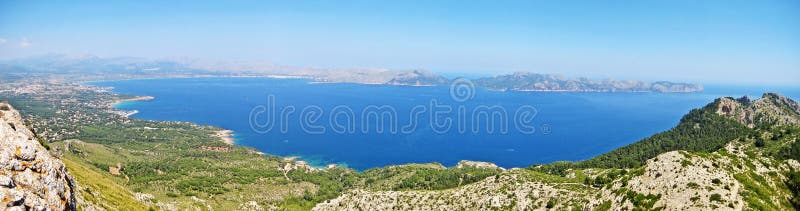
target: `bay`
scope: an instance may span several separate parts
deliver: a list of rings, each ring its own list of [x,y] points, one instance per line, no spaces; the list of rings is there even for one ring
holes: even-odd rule
[[[668,129],[677,124],[681,117],[692,109],[701,107],[720,97],[749,95],[753,99],[760,97],[763,92],[778,92],[797,100],[800,93],[798,87],[707,85],[705,91],[697,93],[602,93],[544,92],[499,92],[479,88],[469,89],[469,96],[454,96],[450,86],[432,86],[428,87],[331,83],[315,83],[302,79],[244,78],[182,78],[178,79],[152,79],[91,82],[92,85],[113,87],[116,93],[153,96],[155,100],[127,102],[116,105],[118,109],[140,111],[131,118],[171,121],[186,121],[215,126],[235,131],[236,144],[255,148],[268,154],[283,156],[297,156],[315,166],[322,166],[333,163],[360,170],[397,164],[438,162],[446,166],[453,166],[461,160],[487,161],[508,168],[565,160],[574,161],[587,159]],[[284,122],[285,132],[277,125],[268,131],[252,125],[253,116],[257,122],[266,122],[266,115],[251,115],[259,108],[275,108],[276,122]],[[534,108],[535,114],[526,126],[535,131],[522,130],[515,126],[514,115],[521,108]],[[476,111],[505,111],[506,117],[493,122]],[[451,127],[447,130],[429,126],[432,118],[442,120],[451,119]],[[394,111],[393,118],[376,119],[375,108]],[[319,111],[319,118],[309,124],[303,113],[304,109]],[[447,107],[453,110],[449,113],[431,117],[431,111]],[[283,119],[278,113],[289,106],[295,111]],[[426,107],[426,112],[414,116],[411,111],[419,107]],[[352,111],[350,120],[340,112],[338,116],[331,114],[347,110]],[[341,133],[336,126],[355,121]],[[413,122],[419,123],[407,131],[401,129]],[[321,134],[307,127],[325,128]],[[504,123],[508,130],[504,133],[499,130]],[[267,101],[270,96],[274,99],[274,106]],[[397,121],[394,128],[388,123]]]

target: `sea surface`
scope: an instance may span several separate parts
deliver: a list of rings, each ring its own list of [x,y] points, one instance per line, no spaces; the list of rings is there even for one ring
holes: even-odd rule
[[[91,82],[92,85],[114,87],[115,93],[153,96],[156,100],[121,103],[115,106],[119,109],[140,111],[131,118],[154,120],[186,121],[215,126],[235,131],[236,144],[256,148],[268,154],[283,156],[296,156],[316,167],[334,163],[359,170],[398,164],[438,162],[446,166],[453,166],[461,160],[487,161],[508,168],[565,160],[574,161],[587,159],[668,129],[677,124],[681,117],[692,109],[702,107],[719,97],[748,95],[753,99],[759,98],[763,92],[777,92],[796,100],[800,95],[800,87],[771,87],[706,85],[706,90],[699,93],[578,93],[556,92],[500,92],[466,86],[466,91],[445,86],[424,87],[335,83],[315,83],[302,79],[237,78],[186,78],[182,79],[156,79]],[[268,113],[274,117],[273,127],[262,126],[270,119]],[[517,115],[517,111],[528,111],[529,116]],[[438,126],[431,126],[431,119],[437,119]],[[506,132],[499,129],[506,123]],[[451,113],[442,112],[449,106]],[[444,122],[451,122],[448,130]]]

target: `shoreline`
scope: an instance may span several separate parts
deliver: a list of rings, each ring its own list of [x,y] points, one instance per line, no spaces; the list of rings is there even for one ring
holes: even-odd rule
[[[117,100],[110,103],[110,108],[112,113],[116,113],[126,118],[130,118],[132,116],[140,112],[137,110],[127,110],[117,109],[116,106],[122,103],[128,102],[145,101],[153,100],[156,98],[152,96],[137,96],[135,97]],[[230,146],[234,146],[235,144],[234,131],[226,129],[215,130],[213,136],[219,138],[221,142],[222,142]],[[187,122],[193,124],[200,125],[199,124],[192,122]]]
[[[266,152],[256,149],[259,152],[263,155],[267,155],[290,159],[283,161],[285,162],[289,162],[294,165],[308,167],[320,170],[325,169],[330,166],[334,167],[338,166],[347,167],[346,165],[342,165],[335,163],[329,163],[320,165],[320,163],[315,162],[311,159],[304,158],[301,156],[290,156],[286,157],[278,155],[266,153]],[[211,128],[212,135],[218,138],[218,140],[230,146],[240,146],[242,145],[237,145],[234,136],[234,131],[218,127]],[[111,103],[113,109],[117,109],[113,107],[122,103],[129,102],[153,100],[156,98],[155,97],[149,96],[138,96],[129,98],[117,100]],[[396,86],[417,87],[413,85],[385,84],[352,83],[355,84],[359,84],[367,86],[378,85]],[[209,77],[212,78],[276,78],[274,77],[266,77],[262,76],[248,77],[223,76],[219,77]],[[320,84],[329,83],[333,84],[338,83],[349,83],[347,82],[326,82],[312,81],[308,84]],[[138,113],[138,111],[134,110],[127,115],[123,114],[126,118]],[[540,91],[543,92],[576,92],[564,90],[562,91]],[[529,92],[537,92],[532,90],[531,91],[513,90],[508,90],[506,91]],[[210,126],[208,125],[202,125],[195,122],[187,122],[201,126]],[[98,87],[102,87],[104,86],[91,85]],[[169,78],[159,78],[162,79],[171,79]],[[138,79],[129,79],[133,81]],[[170,121],[161,121],[165,123]],[[149,79],[141,79],[145,81]],[[156,122],[160,120],[152,120]],[[114,90],[110,91],[116,93]]]
[[[347,164],[337,163],[329,163],[319,162],[301,155],[296,155],[283,156],[275,154],[271,154],[261,150],[255,149],[263,156],[274,156],[280,158],[293,169],[301,168],[313,171],[316,170],[324,170],[332,168],[341,167],[351,169]],[[236,143],[234,136],[235,131],[211,125],[203,125],[195,122],[185,121],[198,126],[211,126],[211,136],[231,147],[246,147]],[[390,84],[370,83],[348,82],[320,81],[309,81],[308,84],[340,84],[345,83],[356,84],[366,86],[379,86],[383,85],[388,86],[413,87],[434,87],[437,85],[412,85]],[[180,79],[185,78],[262,78],[285,79],[296,79],[294,78],[284,78],[265,76],[220,76],[218,77],[185,77],[175,78],[173,77],[144,79],[140,78],[134,79],[121,79],[124,80]],[[137,96],[135,97],[113,101],[112,105],[117,105],[126,102],[144,101],[156,99],[151,96]],[[134,109],[130,115],[125,115],[126,118],[139,112]],[[396,165],[421,164],[426,163],[405,163]],[[446,168],[456,168],[458,164],[451,166],[443,166]],[[469,160],[467,161],[494,163],[489,161],[480,161]],[[368,169],[353,169],[353,170],[360,172]],[[154,120],[150,121],[170,122],[171,121]],[[104,86],[91,85],[99,88]],[[109,91],[113,93],[117,93],[113,90]],[[387,166],[378,166],[382,168]],[[285,163],[283,168],[286,168]]]
[[[215,131],[215,132],[214,136],[220,138],[222,142],[228,145],[235,145],[234,132],[235,131],[231,130],[224,129],[222,130]]]
[[[139,113],[139,111],[134,109],[135,110],[130,110],[118,109],[117,106],[121,104],[126,102],[145,101],[154,100],[155,98],[151,96],[139,96],[135,97],[129,98],[124,99],[116,100],[109,103],[109,112],[118,114],[124,117],[125,118],[129,118],[134,115]]]
[[[309,76],[295,75],[174,75],[176,76],[150,77],[144,77],[138,78],[134,77],[130,78],[106,79],[92,80],[76,80],[75,82],[79,84],[99,87],[103,87],[103,86],[96,85],[90,83],[112,82],[119,81],[142,80],[149,80],[172,79],[191,79],[214,78],[258,78],[281,79],[309,79],[314,80],[315,78]]]
[[[330,81],[313,76],[301,75],[266,74],[268,75],[185,75],[175,76],[131,78],[113,79],[108,79],[77,81],[80,84],[96,86],[90,83],[119,81],[132,80],[177,79],[206,78],[258,78],[281,79],[305,79],[310,80],[307,84],[357,84],[370,86],[379,85],[417,87],[449,86],[449,84],[441,84],[437,85],[425,84],[427,85],[413,84],[383,83],[375,82],[341,81]],[[479,86],[474,87],[481,87],[491,91],[503,92],[507,92],[511,91],[525,93],[549,92],[562,93],[700,93],[706,90],[702,89],[690,91],[665,91],[643,90],[577,90],[555,89],[550,90],[530,89],[496,88],[494,88]]]
[[[132,111],[127,111],[123,113],[123,115],[125,118],[129,118],[134,115],[139,113],[139,111],[137,110],[130,110]]]
[[[114,101],[111,102],[111,107],[115,109],[117,105],[127,102],[144,101],[148,101],[153,100],[156,98],[152,96],[137,96],[130,98],[122,99]],[[138,113],[138,111],[134,110],[135,111]]]

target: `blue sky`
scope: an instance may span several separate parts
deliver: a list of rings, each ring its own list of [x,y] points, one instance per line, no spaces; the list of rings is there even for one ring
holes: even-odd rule
[[[713,83],[800,84],[800,1],[566,1],[273,1],[129,1],[0,1],[0,58],[11,58],[49,53],[90,54],[107,57],[130,56],[155,58],[180,57],[221,60],[254,60],[294,66],[347,67],[425,68],[436,72],[487,75],[520,71],[619,79],[670,80]]]

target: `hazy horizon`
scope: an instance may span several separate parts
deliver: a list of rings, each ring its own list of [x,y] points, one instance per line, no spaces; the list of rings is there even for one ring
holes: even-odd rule
[[[384,3],[351,1],[343,2],[194,2],[187,4],[168,2],[114,2],[92,1],[48,3],[5,1],[0,4],[0,59],[8,59],[55,53],[76,55],[89,54],[104,57],[187,58],[221,61],[256,61],[288,66],[330,68],[368,67],[395,69],[420,68],[443,74],[494,75],[515,72],[533,72],[577,77],[627,79],[651,81],[662,80],[708,84],[734,84],[787,85],[800,84],[800,25],[800,3],[791,1],[751,2],[714,1],[602,2],[462,2],[456,1]]]

